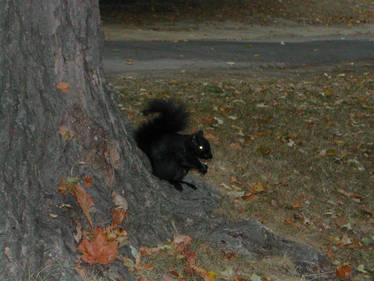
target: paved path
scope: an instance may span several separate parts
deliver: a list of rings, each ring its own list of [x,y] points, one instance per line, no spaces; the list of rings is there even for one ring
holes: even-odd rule
[[[341,39],[301,41],[257,41],[253,42],[245,41],[205,41],[159,42],[155,41],[147,42],[137,42],[121,41],[105,42],[104,53],[104,68],[107,73],[133,72],[167,70],[199,70],[207,68],[247,68],[259,66],[279,66],[284,67],[332,64],[336,63],[366,61],[374,64],[374,40],[372,35],[366,37]]]

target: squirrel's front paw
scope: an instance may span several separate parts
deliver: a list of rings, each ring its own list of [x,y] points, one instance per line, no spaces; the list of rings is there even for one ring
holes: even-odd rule
[[[208,166],[204,164],[202,164],[199,170],[201,174],[206,174],[208,169]]]

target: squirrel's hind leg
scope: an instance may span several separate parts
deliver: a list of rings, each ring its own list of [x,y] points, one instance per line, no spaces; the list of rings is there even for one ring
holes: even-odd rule
[[[175,181],[170,181],[170,182],[177,190],[181,192],[183,191],[183,186],[182,188],[181,182]]]
[[[185,184],[194,190],[197,190],[197,188],[194,184],[183,181],[181,181],[179,182]]]

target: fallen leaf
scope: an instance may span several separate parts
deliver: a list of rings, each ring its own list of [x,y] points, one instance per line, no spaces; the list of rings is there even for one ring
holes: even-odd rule
[[[92,177],[88,176],[86,176],[85,179],[85,187],[91,187],[92,185]]]
[[[115,146],[116,145],[109,145],[108,149],[109,151],[110,161],[113,167],[117,169],[121,168],[120,167],[120,156],[118,151]]]
[[[121,260],[122,258],[123,265],[127,267],[127,268],[130,272],[134,272],[135,270],[135,265],[133,261],[134,260],[129,259],[131,258],[120,256]]]
[[[177,277],[179,276],[179,273],[173,270],[172,270],[170,271],[169,272],[169,273]]]
[[[349,236],[347,236],[349,235],[345,233],[341,239],[340,240],[340,244],[343,246],[349,246],[353,244],[353,242]]]
[[[265,191],[265,187],[260,183],[253,183],[249,185],[250,187],[251,193],[259,193]]]
[[[141,281],[152,281],[154,280],[144,277],[140,277],[136,280]]]
[[[141,248],[137,253],[135,259],[135,268],[137,271],[142,270],[146,270],[153,269],[153,266],[152,265],[142,264],[141,263],[142,250],[142,246]]]
[[[361,203],[362,199],[363,200],[362,196],[353,194],[350,194],[349,196],[351,199],[357,203]]]
[[[85,267],[83,267],[80,263],[80,261],[78,261],[75,265],[75,269],[78,274],[82,279],[82,280],[86,279],[86,271]]]
[[[79,178],[69,177],[65,180],[63,176],[60,181],[58,186],[58,190],[62,196],[66,196],[66,195],[70,194],[75,187],[80,181],[80,179]]]
[[[179,252],[183,252],[187,247],[189,247],[192,241],[192,238],[190,236],[182,235],[176,234],[178,235],[174,235],[173,243],[176,247]]]
[[[294,224],[294,222],[292,218],[286,218],[284,221],[285,223],[290,224]]]
[[[61,92],[66,93],[69,91],[70,87],[68,83],[66,82],[59,82],[56,86],[56,88],[60,90]]]
[[[76,231],[77,232],[73,232],[73,236],[75,241],[77,242],[75,243],[79,243],[80,240],[81,242],[82,236],[82,227],[80,222],[77,222],[76,229],[75,227]]]
[[[111,195],[112,195],[112,201],[115,206],[118,207],[122,208],[125,211],[129,210],[128,209],[128,203],[125,197],[121,196],[121,195],[114,191],[113,191]]]
[[[75,135],[73,131],[69,130],[66,126],[63,125],[59,127],[59,132],[63,139],[65,141],[74,137]]]
[[[341,279],[351,279],[351,266],[349,263],[348,265],[344,265],[336,269],[336,276]]]
[[[250,193],[248,194],[246,194],[240,197],[244,200],[249,201],[257,198],[258,197],[254,194]]]
[[[297,201],[292,203],[293,208],[301,208],[303,204],[301,203],[303,202]]]
[[[346,216],[345,215],[341,215],[343,216],[334,219],[335,223],[340,227],[345,224],[346,220]]]
[[[120,248],[123,246],[128,245],[128,235],[126,231],[122,228],[113,228],[112,226],[108,226],[106,229],[107,235],[107,241],[113,241],[117,242],[118,248]]]
[[[365,266],[362,264],[361,264],[356,268],[357,270],[358,271],[362,273],[367,273],[366,269],[365,271]]]
[[[262,281],[262,278],[256,274],[254,273],[253,273],[250,278],[250,281]]]
[[[230,146],[231,148],[239,150],[243,147],[238,143],[231,143]]]
[[[163,278],[163,281],[174,281],[174,279],[167,274],[164,274],[162,278]]]
[[[210,117],[202,117],[201,120],[202,121],[207,124],[212,124],[214,122],[214,118]]]
[[[211,271],[209,272],[208,273],[207,280],[205,281],[214,281],[214,279],[217,274],[217,273]]]
[[[122,223],[122,222],[126,216],[127,215],[127,211],[120,207],[118,207],[113,210],[112,211],[112,227],[115,228]]]
[[[79,184],[76,184],[71,193],[75,196],[78,204],[82,210],[86,217],[91,227],[92,228],[93,228],[93,224],[92,219],[90,215],[89,210],[94,205],[93,201],[91,197],[83,187],[78,183]]]
[[[117,242],[107,242],[105,239],[105,234],[102,228],[98,227],[100,228],[95,229],[94,233],[94,237],[90,239],[84,238],[77,248],[82,254],[81,259],[87,263],[91,265],[96,263],[103,264],[107,264],[113,262],[118,256]]]
[[[345,196],[350,197],[350,193],[349,193],[342,189],[338,189],[337,191],[339,191],[337,192]]]
[[[334,254],[331,249],[329,249],[326,254],[326,255],[330,261],[331,260],[332,260],[334,256]]]
[[[213,117],[214,119],[215,121],[216,119],[217,124],[220,125],[224,124],[224,121],[221,119],[217,117]]]

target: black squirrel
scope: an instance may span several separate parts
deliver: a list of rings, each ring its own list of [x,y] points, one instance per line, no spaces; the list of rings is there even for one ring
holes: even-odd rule
[[[196,185],[182,181],[191,168],[196,168],[202,175],[207,173],[207,166],[199,161],[199,158],[204,159],[211,159],[212,155],[209,142],[204,136],[202,130],[192,134],[178,134],[177,132],[184,130],[187,126],[189,114],[184,104],[176,105],[172,100],[152,99],[143,112],[144,116],[153,113],[159,113],[159,115],[143,124],[138,127],[135,132],[135,139],[138,145],[146,154],[149,158],[152,164],[153,174],[160,178],[169,181],[177,190],[182,191],[182,182],[196,190]]]

